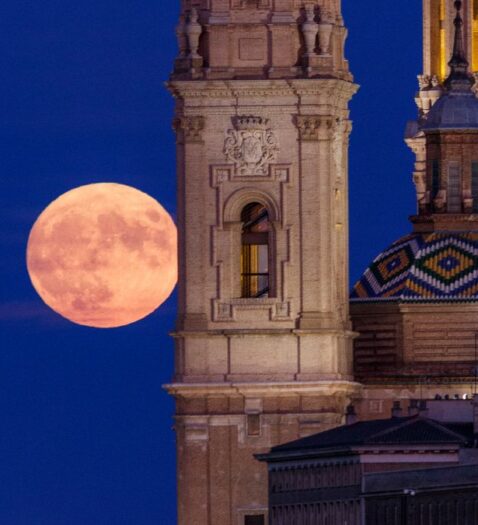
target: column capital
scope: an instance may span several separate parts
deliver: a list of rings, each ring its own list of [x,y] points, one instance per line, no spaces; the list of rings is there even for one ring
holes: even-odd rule
[[[315,142],[323,140],[330,140],[333,138],[333,134],[339,130],[337,126],[340,121],[331,116],[311,115],[298,115],[296,118],[296,124],[299,131],[299,137],[302,142]]]
[[[188,143],[203,143],[203,132],[206,120],[204,116],[198,115],[193,116],[184,116],[178,117],[173,120],[173,128],[177,134],[179,142]]]

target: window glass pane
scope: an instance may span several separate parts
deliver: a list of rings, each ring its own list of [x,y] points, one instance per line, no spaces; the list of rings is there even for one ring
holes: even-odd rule
[[[478,212],[478,162],[473,162],[472,165],[472,188],[473,208],[473,212]]]
[[[241,215],[243,223],[242,236],[241,265],[241,284],[242,296],[252,298],[267,297],[269,293],[269,237],[270,225],[267,211],[264,206],[257,203],[253,203],[245,207]]]
[[[462,203],[461,178],[461,172],[459,164],[451,163],[448,170],[448,190],[447,197],[448,207],[448,211],[452,213],[461,213]]]
[[[243,230],[249,232],[268,232],[270,228],[269,227],[269,220],[267,211],[265,207],[257,203],[253,203],[245,207],[242,213],[242,220],[244,223]]]
[[[268,274],[269,270],[268,271],[269,261],[268,245],[258,245],[257,248],[257,267],[258,273]]]
[[[431,196],[433,200],[437,195],[439,191],[440,187],[440,165],[438,160],[433,160],[432,163],[432,194]]]

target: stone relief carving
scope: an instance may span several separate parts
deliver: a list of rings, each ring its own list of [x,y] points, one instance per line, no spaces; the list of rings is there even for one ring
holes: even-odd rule
[[[330,139],[334,127],[333,118],[314,115],[298,115],[296,119],[296,124],[299,131],[300,139],[305,142],[316,141],[323,139]]]
[[[320,117],[314,116],[297,116],[297,126],[299,130],[300,136],[303,141],[314,141],[318,140],[318,130],[320,126]]]
[[[195,116],[185,116],[174,119],[173,126],[176,132],[182,132],[183,136],[184,142],[202,142],[202,133],[205,127],[205,117],[197,115]]]
[[[275,135],[270,128],[269,120],[261,117],[251,116],[240,116],[234,119],[234,124],[236,129],[228,130],[224,146],[224,153],[228,161],[233,162],[237,173],[241,175],[266,175],[268,171],[268,165],[276,160],[279,149],[277,140]]]

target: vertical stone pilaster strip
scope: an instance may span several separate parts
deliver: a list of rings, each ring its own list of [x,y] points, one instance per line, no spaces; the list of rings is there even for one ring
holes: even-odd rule
[[[433,54],[431,37],[432,37],[431,30],[432,32],[431,23],[431,0],[423,0],[423,67],[424,65],[423,74],[426,75],[432,75],[432,52]]]
[[[200,423],[193,418],[191,422],[187,416],[177,417],[176,428],[178,444],[177,470],[179,474],[177,480],[177,488],[180,495],[178,499],[178,525],[203,524],[210,523],[209,507],[206,503],[209,499],[209,481],[208,454],[209,430],[206,420]]]
[[[330,278],[330,272],[334,268],[336,248],[335,243],[334,226],[332,222],[334,218],[333,208],[335,197],[332,185],[334,172],[333,168],[332,149],[333,130],[334,120],[330,117],[321,117],[318,133],[319,142],[318,174],[320,187],[318,204],[319,208],[320,235],[318,264],[319,270],[319,310],[323,321],[322,327],[327,328],[335,324],[336,304],[333,279]]]
[[[205,222],[203,215],[205,211],[201,198],[204,193],[208,178],[206,162],[204,155],[203,133],[205,126],[205,118],[199,115],[178,117],[174,122],[174,127],[177,133],[178,177],[178,217],[180,254],[179,283],[179,317],[183,323],[201,323],[201,319],[205,316],[201,288],[204,284],[203,280],[193,277],[205,275],[207,254],[203,248],[208,242],[208,230],[202,226]],[[195,268],[194,272],[187,271],[193,267]],[[186,184],[186,173],[188,177]]]
[[[312,211],[318,206],[320,194],[317,160],[319,156],[319,137],[320,117],[315,115],[298,115],[296,121],[299,133],[299,157],[300,161],[299,172],[300,194],[300,254],[298,258],[301,264],[300,317],[300,327],[304,329],[313,327],[313,318],[317,316],[317,298],[320,293],[319,263],[317,259],[320,249],[320,238],[319,225],[317,221],[317,214]]]

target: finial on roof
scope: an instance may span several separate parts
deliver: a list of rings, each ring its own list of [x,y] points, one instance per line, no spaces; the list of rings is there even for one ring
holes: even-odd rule
[[[450,67],[450,73],[448,77],[445,81],[445,87],[453,91],[462,90],[469,90],[473,84],[474,80],[468,71],[469,62],[466,57],[464,45],[463,32],[463,20],[461,16],[462,0],[456,0],[454,4],[456,11],[456,16],[454,20],[455,31],[453,51],[452,57],[448,64]]]

